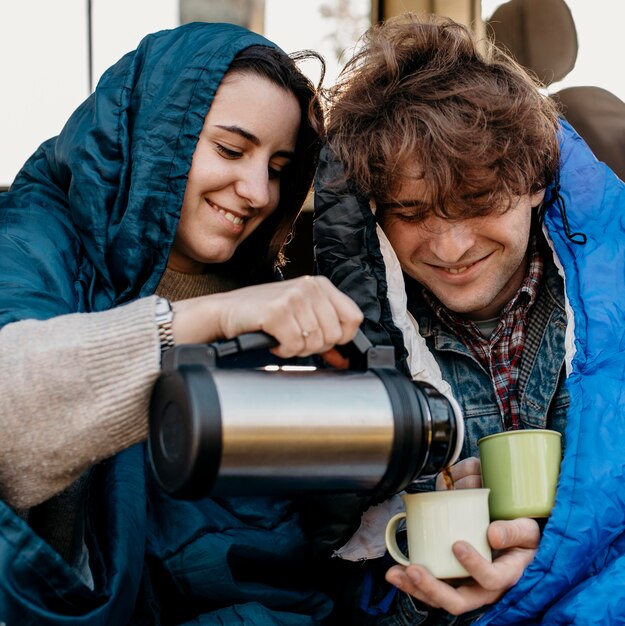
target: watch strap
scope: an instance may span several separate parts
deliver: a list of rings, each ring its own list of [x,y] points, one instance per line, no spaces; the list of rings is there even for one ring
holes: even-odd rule
[[[174,314],[172,305],[167,298],[158,297],[156,302],[155,317],[158,329],[161,351],[161,355],[167,350],[175,346],[173,331],[173,318]]]

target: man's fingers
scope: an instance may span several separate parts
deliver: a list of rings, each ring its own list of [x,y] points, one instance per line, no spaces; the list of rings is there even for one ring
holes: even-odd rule
[[[483,589],[491,591],[499,589],[503,585],[508,585],[507,572],[482,556],[469,543],[462,541],[458,541],[452,547],[454,554],[471,576]]]
[[[462,471],[464,475],[480,475],[481,467],[479,458],[475,457],[469,457],[453,466],[458,468],[462,467]]]
[[[402,591],[410,595],[416,599],[434,608],[440,608],[441,605],[437,602],[437,598],[440,594],[440,589],[437,589],[437,583],[447,588],[447,585],[436,579],[423,567],[416,565],[411,565],[405,568],[396,566],[387,571],[386,577],[387,581],[399,588]]]
[[[462,478],[454,482],[455,489],[474,489],[481,488],[482,484],[481,477],[478,475],[471,475]]]
[[[529,537],[534,533],[530,524],[516,524],[511,525],[514,530],[508,533],[500,533],[505,536],[505,540],[517,543],[508,543],[498,556],[494,558],[492,563],[485,559],[471,547],[468,543],[460,541],[453,545],[454,554],[470,574],[473,579],[485,590],[492,592],[508,588],[515,584],[534,557],[538,541],[536,538],[536,546],[530,545],[535,541]],[[527,543],[528,547],[523,547],[519,542]],[[495,535],[500,530],[496,526]],[[508,530],[505,524],[503,530]]]
[[[471,579],[453,580],[458,586],[454,587],[447,581],[437,579],[426,569],[418,565],[411,565],[402,570],[388,570],[387,575],[387,580],[406,593],[434,608],[442,608],[453,615],[459,615],[468,611],[490,603],[497,595],[481,589]]]
[[[491,523],[488,529],[488,540],[492,548],[496,550],[502,550],[516,547],[534,549],[538,547],[540,540],[540,531],[538,525],[535,520],[527,518],[518,518],[518,519],[506,521],[496,521]]]

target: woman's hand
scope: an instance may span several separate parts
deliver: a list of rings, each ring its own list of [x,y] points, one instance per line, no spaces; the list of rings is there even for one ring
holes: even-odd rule
[[[447,484],[442,472],[437,475],[436,480],[436,490],[444,490],[452,488],[459,489],[482,488],[480,460],[476,457],[470,457],[460,461],[449,468],[449,473],[451,485]]]
[[[248,287],[224,293],[186,300],[174,303],[173,333],[176,343],[202,343],[224,338],[229,339],[248,332],[263,331],[274,337],[279,345],[271,350],[275,355],[285,358],[328,352],[333,346],[347,343],[354,337],[363,319],[362,312],[350,298],[338,290],[327,278],[319,276],[305,276],[285,281]]]
[[[401,566],[394,566],[387,571],[386,578],[390,583],[424,603],[435,608],[441,608],[454,615],[459,615],[495,602],[501,598],[520,578],[525,569],[533,559],[539,544],[540,533],[537,521],[526,518],[520,518],[509,521],[496,521],[491,523],[488,529],[488,540],[496,555],[492,563],[485,559],[466,542],[459,541],[454,544],[453,549],[455,555],[472,577],[453,585],[433,577],[427,569],[419,565]]]

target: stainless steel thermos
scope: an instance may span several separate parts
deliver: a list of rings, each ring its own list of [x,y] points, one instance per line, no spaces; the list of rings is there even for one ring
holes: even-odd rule
[[[262,349],[275,344],[272,337],[255,332],[230,341],[178,347],[166,352],[162,372],[153,389],[150,409],[149,456],[154,473],[163,490],[178,498],[194,498],[209,495],[230,495],[313,492],[355,492],[386,493],[398,491],[420,476],[436,473],[457,459],[463,438],[462,417],[443,395],[427,384],[411,381],[394,367],[394,348],[373,346],[361,332],[353,342],[361,359],[361,365],[348,370],[280,365],[248,365],[253,359],[244,359],[245,367],[240,365],[241,357],[251,355],[261,359]]]

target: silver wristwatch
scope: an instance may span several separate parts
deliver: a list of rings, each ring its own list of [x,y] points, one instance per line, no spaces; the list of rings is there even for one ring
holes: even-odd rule
[[[175,345],[172,326],[174,313],[170,300],[158,296],[155,311],[155,318],[158,328],[161,351],[161,355],[167,350]]]

